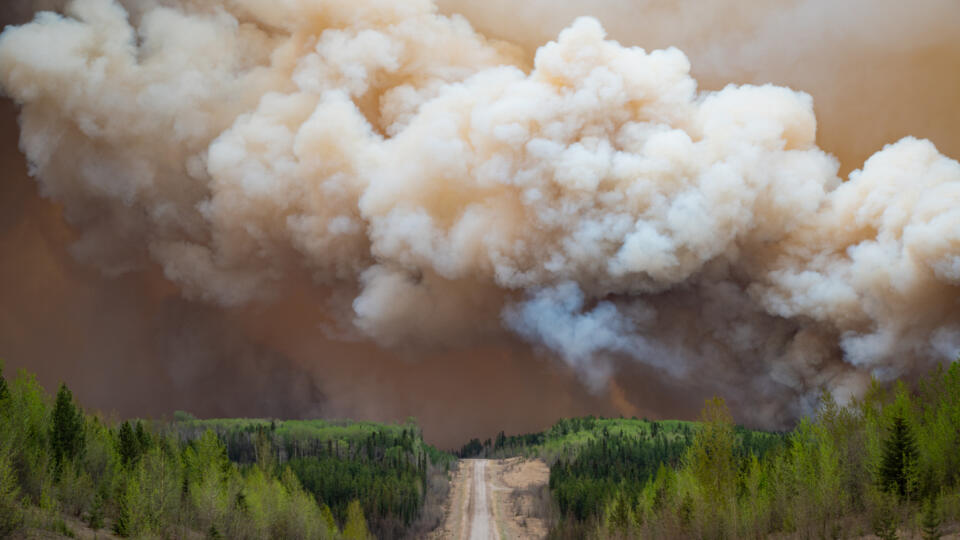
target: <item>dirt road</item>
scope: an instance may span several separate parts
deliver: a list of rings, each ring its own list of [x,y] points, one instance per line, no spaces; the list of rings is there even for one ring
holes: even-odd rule
[[[443,525],[429,537],[434,539],[487,540],[504,538],[529,540],[545,538],[547,531],[544,513],[550,505],[546,488],[550,471],[542,461],[514,458],[505,460],[472,459],[461,460],[457,472],[453,475],[449,501],[445,504],[445,517]]]
[[[490,511],[487,496],[487,490],[488,480],[485,474],[487,460],[478,460],[473,461],[473,502],[470,523],[470,540],[490,540],[497,537],[492,534],[496,529],[493,516]]]

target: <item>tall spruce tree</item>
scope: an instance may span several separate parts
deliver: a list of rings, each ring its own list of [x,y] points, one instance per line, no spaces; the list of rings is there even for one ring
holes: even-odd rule
[[[121,424],[118,435],[118,452],[121,459],[121,463],[125,466],[135,463],[139,455],[139,443],[133,429],[127,420]]]
[[[915,473],[918,456],[916,440],[909,425],[900,413],[893,418],[888,436],[884,442],[882,459],[879,470],[880,489],[896,494],[901,500],[913,495],[913,477]]]
[[[56,476],[58,477],[64,461],[73,459],[82,453],[84,445],[84,427],[83,413],[73,402],[72,394],[65,384],[61,384],[57,394],[53,412],[50,439],[51,453]]]
[[[150,435],[145,429],[142,421],[137,419],[135,433],[138,450],[138,455],[146,452],[151,447],[152,443]]]

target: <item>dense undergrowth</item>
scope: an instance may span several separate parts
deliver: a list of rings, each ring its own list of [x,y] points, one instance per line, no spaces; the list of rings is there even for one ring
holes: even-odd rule
[[[52,400],[31,375],[22,371],[9,384],[0,376],[0,537],[31,530],[48,530],[67,537],[74,534],[66,520],[124,537],[291,538],[392,538],[420,536],[441,519],[440,502],[447,492],[447,470],[454,458],[425,444],[417,424],[388,425],[363,422],[291,421],[241,419],[199,420],[180,412],[169,422],[114,422],[83,412],[63,385]]]

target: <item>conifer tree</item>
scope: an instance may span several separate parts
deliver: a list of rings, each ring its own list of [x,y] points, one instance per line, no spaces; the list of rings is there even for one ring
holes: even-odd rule
[[[625,495],[621,492],[615,498],[609,518],[609,527],[619,535],[626,535],[629,523],[631,520],[629,504],[625,499]]]
[[[118,435],[118,450],[121,459],[121,463],[125,466],[129,465],[135,462],[139,454],[138,450],[139,443],[132,427],[129,422],[126,421],[121,424]]]
[[[139,452],[137,453],[140,454],[145,453],[151,446],[151,439],[149,433],[144,428],[142,420],[137,420],[136,424],[135,435]]]
[[[63,460],[72,460],[82,452],[84,443],[83,422],[83,414],[73,402],[72,394],[65,384],[61,384],[58,391],[53,412],[50,439],[51,452],[57,477],[62,469]]]
[[[95,531],[103,527],[105,498],[101,493],[97,493],[94,498],[92,505],[87,515],[86,520],[87,525]]]
[[[938,540],[942,537],[942,532],[940,527],[941,523],[941,518],[937,502],[934,497],[930,497],[925,502],[923,508],[923,513],[921,519],[921,532],[924,540]]]
[[[121,537],[129,537],[132,533],[132,520],[126,490],[122,488],[119,489],[116,497],[117,515],[112,527],[114,534]]]
[[[886,491],[894,493],[902,500],[913,494],[912,481],[918,457],[917,444],[911,429],[902,415],[897,414],[893,419],[889,434],[883,445],[883,454],[879,472],[881,488]]]

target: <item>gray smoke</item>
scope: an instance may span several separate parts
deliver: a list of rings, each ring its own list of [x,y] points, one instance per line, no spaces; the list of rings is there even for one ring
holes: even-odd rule
[[[371,340],[383,347],[465,346],[514,334],[562,359],[596,390],[639,368],[672,383],[750,391],[768,404],[744,411],[747,420],[779,424],[803,411],[820,388],[830,388],[845,400],[862,392],[870,376],[889,379],[956,356],[960,343],[956,306],[960,269],[960,166],[927,141],[908,137],[881,149],[844,180],[839,159],[817,146],[817,123],[810,94],[772,85],[730,85],[714,91],[698,90],[687,56],[676,47],[648,52],[609,40],[597,19],[580,17],[530,57],[523,46],[486,38],[461,17],[440,15],[431,1],[300,2],[225,0],[220,2],[73,0],[62,15],[48,13],[0,35],[0,87],[21,106],[21,146],[44,195],[59,203],[79,236],[72,250],[79,259],[117,276],[158,265],[187,298],[227,307],[282,304],[304,293],[324,299],[325,311],[314,323],[345,338]],[[760,35],[785,26],[782,13],[816,15],[811,3],[796,3],[781,13],[764,7],[742,19]],[[730,41],[703,52],[713,70],[725,70],[723,59],[749,60],[760,51]]]

